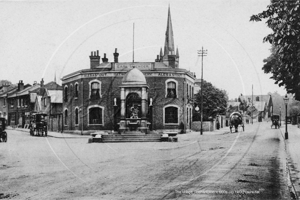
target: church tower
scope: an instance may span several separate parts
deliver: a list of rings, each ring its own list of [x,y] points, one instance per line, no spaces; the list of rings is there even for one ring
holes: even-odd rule
[[[157,61],[159,57],[160,62],[162,62],[168,66],[172,68],[178,68],[179,62],[179,58],[178,47],[176,50],[176,54],[175,51],[174,38],[172,24],[170,8],[170,6],[169,5],[168,12],[167,27],[165,36],[164,53],[162,53],[162,49],[161,48],[160,53],[156,60]]]

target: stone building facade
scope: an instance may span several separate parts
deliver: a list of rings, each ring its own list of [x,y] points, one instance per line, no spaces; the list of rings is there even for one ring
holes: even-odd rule
[[[169,9],[164,52],[161,50],[154,62],[119,62],[117,48],[113,54],[114,58],[114,62],[108,62],[105,53],[100,64],[99,51],[92,52],[90,56],[90,68],[81,70],[67,75],[62,78],[63,94],[63,108],[64,130],[114,130],[122,133],[131,130],[139,130],[146,133],[150,130],[173,129],[186,131],[191,128],[192,121],[193,99],[195,75],[189,71],[179,67],[179,56],[178,49],[175,51],[170,10]]]

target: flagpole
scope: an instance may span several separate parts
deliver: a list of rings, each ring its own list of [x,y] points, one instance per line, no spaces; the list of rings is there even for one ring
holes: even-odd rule
[[[135,24],[133,22],[133,64],[134,62],[134,30],[135,26],[134,28]]]
[[[252,85],[252,106],[251,113],[251,117],[252,121],[251,119],[253,125],[253,106],[254,108],[253,101],[253,83]]]

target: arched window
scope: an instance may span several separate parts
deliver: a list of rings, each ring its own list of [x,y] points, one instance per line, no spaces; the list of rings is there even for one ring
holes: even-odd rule
[[[103,125],[103,107],[97,106],[91,106],[93,107],[89,107],[88,112],[89,110],[89,115],[88,113],[89,119],[89,124],[92,125]]]
[[[173,106],[169,106],[164,108],[164,123],[167,124],[178,124],[179,122],[178,116],[179,112],[179,111],[178,107]]]
[[[99,99],[101,96],[101,82],[97,80],[94,80],[89,82],[90,87],[89,92],[90,90],[90,99]]]
[[[64,101],[67,102],[68,100],[68,86],[65,86],[64,89]]]
[[[256,101],[259,101],[259,96],[257,96],[256,99]]]
[[[79,111],[78,107],[76,108],[75,109],[75,125],[78,125],[79,123]]]
[[[166,98],[177,98],[177,94],[178,92],[177,93],[178,87],[177,89],[178,83],[177,81],[173,79],[170,79],[166,81]]]
[[[78,83],[76,82],[74,86],[74,94],[75,98],[78,98],[78,92],[79,88],[78,87]]]
[[[69,92],[70,96],[70,98],[74,97],[71,95],[75,95],[73,93],[73,86],[74,85],[70,84]]]
[[[64,113],[65,114],[64,119],[64,124],[67,125],[68,125],[68,110],[66,109]]]

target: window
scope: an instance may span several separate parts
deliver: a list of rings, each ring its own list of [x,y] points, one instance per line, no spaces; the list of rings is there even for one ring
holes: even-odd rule
[[[4,108],[6,105],[6,100],[8,99],[4,98],[3,105]]]
[[[176,83],[172,81],[171,81],[167,83],[167,96],[165,97],[170,98],[176,98],[177,94],[176,93]]]
[[[75,92],[74,90],[75,94],[74,95],[76,99],[77,97],[78,99],[78,89],[79,91],[78,87],[78,83],[75,83],[74,88]]]
[[[256,101],[259,101],[259,96],[257,96],[256,99]]]
[[[99,99],[101,97],[100,94],[100,90],[101,82],[97,80],[93,80],[95,81],[92,81],[88,84],[90,84],[90,99]]]
[[[192,95],[191,93],[193,99],[194,97],[194,87],[192,87]]]
[[[43,102],[45,107],[46,107],[46,98],[43,98]]]
[[[15,107],[14,106],[14,99],[10,99],[9,102],[11,108]]]
[[[69,91],[70,97],[71,98],[72,98],[73,92],[73,85],[71,83]]]
[[[165,123],[168,124],[168,123],[173,124],[178,124],[178,107],[170,106],[168,107],[167,107],[163,110],[165,110]]]
[[[188,108],[186,109],[187,113],[186,117],[187,121],[187,125],[189,121],[189,109]]]
[[[78,125],[79,123],[79,109],[77,108],[75,108],[75,125]]]
[[[66,109],[64,113],[65,114],[64,121],[65,119],[64,124],[67,125],[68,125],[68,110]]]
[[[187,98],[189,98],[189,85],[187,83],[187,89],[186,94],[187,92]]]
[[[93,125],[95,124],[100,125],[98,124],[103,124],[103,109],[100,107],[92,107],[90,108],[89,109],[89,124],[93,124]]]
[[[67,102],[68,100],[68,86],[65,86],[64,91],[64,101]]]

